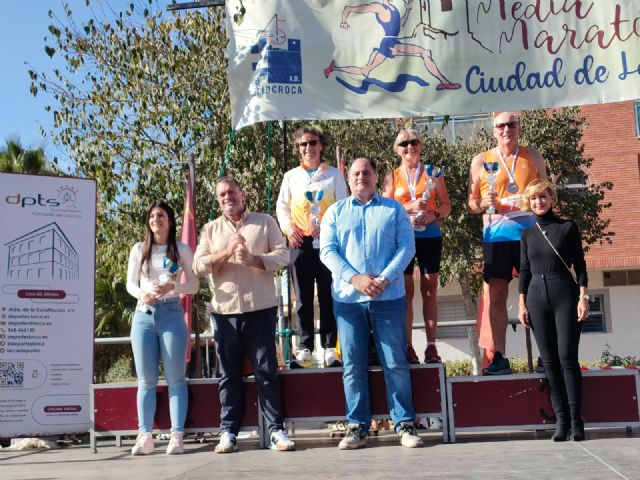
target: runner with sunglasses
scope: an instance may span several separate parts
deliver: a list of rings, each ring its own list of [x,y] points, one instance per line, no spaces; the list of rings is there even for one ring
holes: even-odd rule
[[[425,352],[425,363],[436,363],[441,361],[436,345],[438,314],[437,294],[438,278],[442,249],[442,241],[439,221],[450,213],[451,205],[443,176],[429,177],[426,166],[419,161],[423,145],[418,131],[414,129],[407,129],[399,132],[394,143],[394,149],[401,159],[400,166],[385,176],[383,196],[393,198],[401,203],[411,218],[414,230],[416,254],[404,271],[404,280],[407,302],[405,325],[408,362],[416,364],[420,361],[412,345],[414,280],[413,275],[415,259],[420,271],[420,291],[422,295],[422,310],[427,339],[427,346]],[[434,188],[427,188],[430,179]]]
[[[531,212],[520,211],[519,202],[527,185],[535,179],[547,180],[544,160],[536,149],[519,146],[519,140],[522,130],[517,114],[510,112],[500,112],[495,115],[493,123],[493,135],[497,141],[497,147],[479,154],[472,160],[470,168],[468,206],[471,211],[483,215],[483,253],[484,301],[489,303],[489,310],[491,337],[485,342],[482,329],[479,329],[480,342],[490,363],[482,372],[486,375],[502,375],[512,373],[508,359],[504,356],[506,347],[506,334],[508,322],[507,303],[509,284],[513,276],[513,270],[520,271],[520,238],[522,231],[535,223],[535,218]],[[488,181],[491,170],[495,171],[495,183],[492,190]]]
[[[285,173],[277,201],[276,212],[280,227],[289,240],[294,286],[298,303],[298,321],[299,345],[294,348],[294,358],[290,364],[291,368],[308,368],[313,366],[313,355],[315,341],[314,320],[314,292],[317,284],[318,299],[320,314],[320,330],[321,344],[324,349],[324,366],[329,367],[337,367],[342,365],[336,352],[337,330],[331,294],[331,273],[319,259],[319,244],[320,222],[327,208],[336,201],[346,197],[346,184],[343,176],[339,170],[323,161],[322,157],[328,142],[323,132],[313,126],[305,126],[294,132],[294,148],[301,161],[300,165]]]

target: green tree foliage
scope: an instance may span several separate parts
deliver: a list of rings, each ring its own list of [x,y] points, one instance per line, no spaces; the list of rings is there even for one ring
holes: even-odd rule
[[[207,205],[211,202],[212,182],[220,169],[230,129],[228,92],[226,84],[224,47],[226,43],[222,9],[169,16],[154,2],[134,2],[118,13],[108,2],[88,1],[91,19],[79,26],[69,6],[64,4],[64,13],[60,18],[50,12],[52,22],[46,42],[51,55],[62,55],[65,61],[66,69],[40,73],[30,70],[33,95],[45,90],[54,101],[45,108],[53,114],[54,128],[47,135],[68,154],[74,163],[72,174],[96,178],[99,190],[97,275],[113,282],[112,291],[119,291],[114,283],[124,280],[129,249],[134,241],[142,238],[144,230],[142,222],[147,205],[157,199],[164,199],[181,211],[184,194],[184,174],[189,157],[195,155],[198,186],[197,205]],[[235,171],[245,171],[261,175],[265,156],[251,151],[265,142],[252,137],[263,134],[263,127],[238,134],[232,153]],[[241,168],[234,163],[239,153],[252,164]],[[198,211],[198,224],[202,225],[208,213],[204,207]],[[248,174],[256,192],[259,184]]]
[[[195,157],[197,218],[198,228],[219,211],[212,210],[215,179],[222,173],[234,175],[245,188],[247,205],[254,211],[274,211],[282,174],[298,162],[292,147],[292,132],[305,122],[287,122],[287,162],[283,161],[283,125],[276,122],[248,127],[232,135],[226,74],[224,11],[220,9],[196,10],[169,15],[151,0],[137,0],[118,12],[107,1],[87,0],[91,19],[79,26],[67,5],[62,16],[51,14],[52,22],[46,42],[47,53],[64,57],[66,68],[49,72],[30,71],[32,94],[46,91],[53,100],[47,109],[53,115],[54,127],[47,135],[75,162],[71,174],[97,178],[99,191],[97,273],[101,304],[98,308],[98,329],[104,333],[121,332],[130,307],[122,300],[128,252],[134,242],[142,239],[144,211],[153,200],[165,199],[181,212],[184,195],[184,174],[191,156]],[[470,140],[453,145],[436,135],[429,135],[424,153],[431,163],[445,166],[447,183],[453,206],[452,215],[444,221],[444,255],[441,280],[468,282],[468,299],[478,287],[481,231],[480,216],[469,213],[466,207],[468,167],[473,155],[493,145],[493,139],[485,132]],[[548,161],[549,172],[564,186],[567,176],[589,168],[590,160],[583,158],[579,140],[585,126],[575,109],[564,109],[548,114],[543,111],[523,114],[524,142],[538,147]],[[360,155],[375,158],[379,163],[380,180],[399,161],[391,146],[400,123],[386,120],[316,122],[333,138],[324,158],[335,164],[335,146],[342,145],[347,162]],[[600,220],[604,192],[610,185],[602,184],[578,191],[562,191],[561,211],[579,223],[587,243],[609,239],[606,221]]]
[[[5,172],[39,174],[48,174],[55,173],[47,161],[43,148],[31,149],[25,148],[17,138],[7,139],[5,147],[0,150],[0,171]]]

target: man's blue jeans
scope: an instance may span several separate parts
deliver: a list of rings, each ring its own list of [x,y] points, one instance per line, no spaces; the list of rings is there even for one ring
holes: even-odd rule
[[[412,391],[409,366],[406,357],[406,342],[404,328],[406,309],[406,300],[404,296],[398,299],[383,301],[374,301],[358,303],[343,303],[334,300],[334,310],[337,321],[343,364],[343,383],[346,401],[346,419],[349,424],[359,424],[363,431],[368,431],[371,423],[371,406],[368,379],[369,335],[372,330],[378,354],[384,373],[387,395],[387,402],[393,422],[398,425],[402,422],[414,422],[415,414],[412,403]]]

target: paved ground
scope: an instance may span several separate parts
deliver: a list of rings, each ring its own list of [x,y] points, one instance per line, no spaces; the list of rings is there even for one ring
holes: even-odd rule
[[[636,428],[631,434],[622,429],[603,431],[587,431],[587,442],[554,443],[549,440],[550,432],[514,432],[498,434],[458,434],[456,444],[442,444],[435,432],[423,435],[426,445],[423,449],[408,449],[400,447],[396,435],[388,434],[370,439],[368,448],[355,451],[337,451],[338,439],[330,439],[324,430],[298,429],[296,438],[298,449],[294,452],[276,452],[258,449],[256,439],[241,440],[239,453],[220,455],[213,453],[214,437],[205,443],[187,441],[185,454],[181,456],[164,455],[165,441],[158,446],[157,453],[146,457],[132,457],[129,453],[134,439],[126,439],[122,447],[116,447],[111,440],[99,440],[97,454],[91,453],[87,444],[57,450],[16,452],[0,451],[0,480],[53,479],[124,479],[128,480],[165,479],[259,479],[286,478],[299,479],[316,478],[324,480],[336,478],[363,479],[399,479],[426,478],[449,479],[546,479],[577,479],[584,480],[631,479],[640,480],[640,433]]]

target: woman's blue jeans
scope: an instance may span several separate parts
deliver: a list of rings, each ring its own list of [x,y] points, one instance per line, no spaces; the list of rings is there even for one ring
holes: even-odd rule
[[[155,304],[155,313],[149,314],[136,310],[133,318],[131,330],[131,341],[138,380],[137,405],[140,432],[152,432],[156,406],[156,390],[159,374],[159,360],[162,359],[165,378],[168,386],[171,432],[183,432],[188,402],[188,394],[185,376],[185,359],[188,342],[188,334],[181,305],[178,299],[172,299],[165,302],[160,301]]]
[[[368,431],[371,423],[371,405],[368,378],[369,336],[372,332],[384,374],[387,396],[387,402],[393,422],[396,426],[403,422],[414,422],[415,416],[412,401],[412,390],[409,366],[406,357],[406,343],[404,325],[406,310],[406,297],[393,300],[364,302],[360,303],[343,303],[334,300],[334,310],[337,321],[343,364],[343,383],[346,402],[346,419],[349,424],[359,424],[363,431]]]

